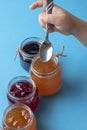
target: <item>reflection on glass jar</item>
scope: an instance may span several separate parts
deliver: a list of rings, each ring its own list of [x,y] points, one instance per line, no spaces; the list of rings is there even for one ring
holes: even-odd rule
[[[8,100],[12,105],[12,103],[16,103],[20,102],[18,103],[23,103],[30,107],[32,110],[32,111],[36,110],[37,106],[38,108],[39,100],[39,96],[38,91],[34,82],[31,78],[24,76],[19,76],[14,78],[9,82],[8,86],[7,95]]]
[[[37,55],[33,58],[30,70],[30,73],[31,77],[35,83],[37,87],[40,94],[43,95],[51,95],[57,92],[61,87],[61,80],[62,70],[60,66],[60,64],[57,57],[53,55],[51,59],[47,62],[42,62],[40,59],[39,55]]]
[[[19,51],[20,61],[21,66],[27,71],[29,71],[30,65],[32,61],[32,58],[37,54],[38,54],[40,46],[42,42],[43,41],[39,38],[35,37],[31,37],[26,39],[21,43]]]
[[[13,104],[15,105],[11,105],[7,107],[3,114],[2,125],[3,123],[3,129],[6,130],[36,130],[36,120],[34,115],[30,108],[26,105],[22,104]]]

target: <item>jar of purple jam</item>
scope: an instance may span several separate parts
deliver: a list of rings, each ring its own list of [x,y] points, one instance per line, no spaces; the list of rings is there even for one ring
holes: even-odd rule
[[[19,103],[23,103],[30,107],[32,111],[35,111],[38,106],[39,102],[39,96],[38,91],[34,82],[31,78],[24,76],[20,76],[13,78],[8,84],[7,94],[7,98],[10,104]]]
[[[31,37],[26,39],[21,43],[19,51],[20,60],[20,63],[23,68],[29,72],[30,65],[32,61],[32,59],[35,55],[39,53],[39,51],[42,41],[40,38],[35,37]]]

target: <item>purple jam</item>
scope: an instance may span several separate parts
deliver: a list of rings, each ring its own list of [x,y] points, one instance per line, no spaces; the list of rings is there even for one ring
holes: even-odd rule
[[[24,44],[23,50],[25,53],[33,55],[38,53],[39,49],[40,43],[39,43],[35,41],[32,41],[30,42],[25,45]]]
[[[29,82],[26,81],[26,82],[19,81],[21,82],[17,82],[11,86],[9,91],[7,95],[8,99],[10,102],[11,103],[21,102],[24,103],[32,109],[33,112],[37,107],[39,102],[39,98],[38,91],[36,88],[34,93],[33,85]]]
[[[29,68],[32,61],[32,58],[37,54],[38,54],[40,48],[40,44],[42,44],[37,41],[31,41],[29,42],[28,42],[21,47],[21,51],[19,52],[20,56],[20,61],[21,65],[25,70],[29,71]]]

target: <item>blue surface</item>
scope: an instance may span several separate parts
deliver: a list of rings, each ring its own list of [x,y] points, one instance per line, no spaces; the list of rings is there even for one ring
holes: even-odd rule
[[[71,36],[65,36],[59,33],[52,33],[54,34],[50,34],[50,39],[52,42],[54,49],[54,53],[62,51],[61,50],[62,45],[66,46],[65,47],[65,54],[67,54],[67,57],[65,58],[60,57],[59,59],[62,69],[62,87],[60,91],[56,95],[48,97],[41,97],[40,104],[35,114],[36,115],[37,123],[38,130],[87,130],[87,48],[82,45],[75,37]],[[16,61],[14,63],[14,59],[15,53],[17,48],[20,44],[25,38],[35,36],[44,39],[44,31],[40,26],[38,22],[38,15],[41,10],[42,12],[42,9],[36,9],[36,11],[32,11],[29,9],[29,5],[34,1],[32,0],[0,0],[0,127],[2,124],[2,117],[4,109],[8,106],[8,104],[6,96],[6,92],[8,83],[13,77],[21,75],[29,76],[29,73],[28,73],[22,69],[19,62],[19,58],[17,57]],[[59,5],[85,21],[87,20],[87,0],[55,0],[55,3],[59,4]]]

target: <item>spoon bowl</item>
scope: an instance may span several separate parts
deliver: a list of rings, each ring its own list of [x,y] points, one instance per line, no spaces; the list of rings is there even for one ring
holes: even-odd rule
[[[53,48],[51,44],[48,40],[47,40],[43,42],[40,48],[40,57],[43,62],[46,62],[50,60],[52,56],[53,52]]]

